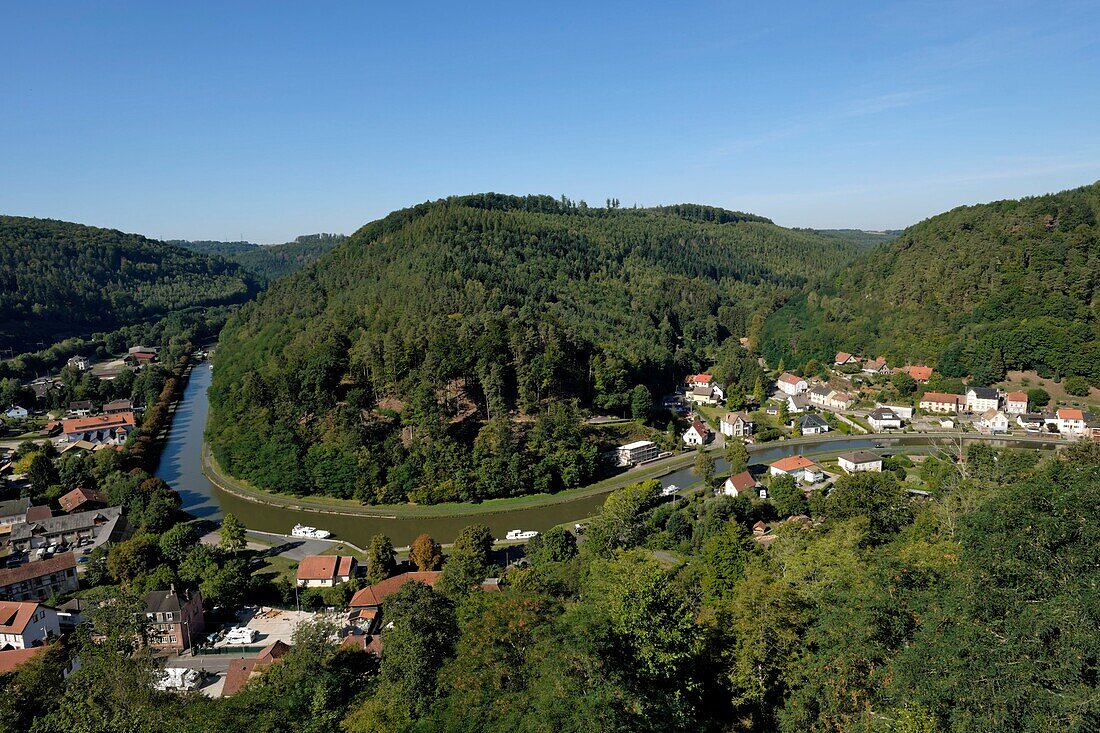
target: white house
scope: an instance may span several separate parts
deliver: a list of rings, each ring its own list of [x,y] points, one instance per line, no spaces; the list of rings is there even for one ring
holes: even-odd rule
[[[812,461],[802,456],[797,455],[784,458],[769,465],[769,473],[774,476],[783,475],[789,475],[803,483],[816,483],[824,478],[824,471]]]
[[[804,412],[812,409],[812,403],[805,393],[788,395],[787,400],[787,409],[789,413],[795,414]]]
[[[965,405],[967,410],[972,413],[983,413],[991,409],[996,410],[1000,408],[998,391],[994,388],[970,387],[966,393]]]
[[[889,373],[889,368],[886,360],[882,357],[876,357],[878,358],[866,360],[862,366],[861,371],[868,374],[883,375]]]
[[[8,418],[15,419],[24,419],[30,416],[27,409],[18,405],[11,405],[5,413]]]
[[[801,377],[785,372],[777,379],[777,385],[779,390],[788,395],[800,394],[808,389],[808,382]]]
[[[712,395],[716,402],[725,400],[725,391],[723,385],[717,383],[713,383],[711,387],[712,391]]]
[[[682,436],[684,443],[691,446],[699,446],[709,443],[713,437],[713,433],[703,422],[696,420]]]
[[[1005,414],[995,409],[991,409],[982,413],[977,422],[979,429],[987,431],[991,434],[1003,434],[1008,432],[1009,428],[1009,420]]]
[[[825,385],[819,385],[809,390],[808,395],[811,402],[815,405],[825,408],[837,410],[847,410],[855,399],[849,393],[835,390]]]
[[[25,649],[41,645],[50,637],[57,637],[60,633],[57,610],[35,601],[0,601],[0,649]]]
[[[902,420],[898,415],[888,408],[882,407],[878,407],[868,415],[867,419],[872,428],[876,431],[880,431],[888,429],[899,429],[902,425]]]
[[[710,387],[713,382],[713,376],[709,374],[694,374],[685,378],[685,382],[688,388],[703,387]]]
[[[25,522],[28,508],[32,505],[30,498],[17,498],[3,501],[0,501],[0,525],[12,525]]]
[[[356,559],[349,556],[310,555],[302,559],[297,570],[296,578],[298,587],[329,587],[349,581],[356,574]]]
[[[1027,393],[1023,391],[1015,391],[1006,393],[1005,400],[1005,411],[1009,414],[1022,414],[1027,412],[1028,404],[1028,400]]]
[[[1041,432],[1046,422],[1042,414],[1032,413],[1024,413],[1016,416],[1016,421],[1019,426],[1030,432]]]
[[[651,441],[640,440],[618,447],[616,451],[617,455],[617,465],[622,466],[629,466],[657,458],[659,451],[655,443]]]
[[[841,468],[850,474],[858,472],[882,472],[882,461],[881,457],[872,452],[859,450],[838,455],[838,463]]]
[[[90,366],[90,361],[86,356],[78,355],[74,355],[67,360],[67,365],[76,369],[79,371],[86,371]]]
[[[1079,409],[1065,408],[1059,408],[1055,414],[1055,423],[1059,433],[1071,435],[1084,435],[1086,432],[1086,426],[1087,418],[1085,412]]]
[[[757,482],[747,470],[740,473],[729,477],[724,482],[722,491],[726,495],[736,497],[740,495],[755,496],[756,490]]]
[[[834,366],[842,366],[859,362],[859,357],[845,352],[838,352],[835,357],[834,362]]]
[[[935,413],[954,413],[958,412],[960,403],[965,403],[965,396],[947,393],[931,392],[926,392],[920,399],[919,404],[919,408],[923,411]]]
[[[914,408],[910,406],[902,406],[888,405],[877,403],[875,407],[881,407],[890,410],[902,420],[911,420],[914,412]]]
[[[829,431],[830,427],[826,421],[820,416],[815,414],[806,414],[796,421],[798,424],[802,435],[814,435],[824,433]]]
[[[719,427],[722,434],[729,437],[745,437],[751,435],[753,431],[754,424],[749,416],[742,412],[728,412],[722,416]]]

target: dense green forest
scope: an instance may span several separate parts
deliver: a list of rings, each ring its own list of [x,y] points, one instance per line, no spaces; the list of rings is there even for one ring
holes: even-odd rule
[[[869,248],[879,244],[892,241],[900,235],[901,231],[896,230],[876,231],[870,231],[855,229],[829,229],[827,230],[811,230],[822,236],[835,238]]]
[[[642,404],[672,389],[678,376],[709,363],[725,339],[758,331],[765,315],[802,290],[812,275],[845,267],[859,250],[855,245],[781,228],[759,217],[691,204],[653,209],[595,208],[549,197],[517,197],[489,194],[447,199],[399,211],[370,224],[312,266],[277,283],[232,318],[222,333],[211,397],[210,441],[221,467],[264,488],[290,492],[321,492],[373,502],[468,500],[580,486],[594,477],[597,446],[581,429],[579,417],[584,408],[629,416],[639,389]]]
[[[910,227],[897,240],[877,248],[835,278],[827,278],[791,300],[768,320],[761,339],[761,350],[773,363],[783,356],[791,366],[811,359],[830,360],[837,351],[886,356],[893,364],[909,361],[933,364],[947,377],[973,375],[981,383],[997,382],[1008,369],[1035,369],[1044,377],[1080,375],[1100,385],[1100,350],[1096,347],[1100,319],[1100,187],[1099,183],[1057,194],[958,208]]]
[[[268,282],[298,271],[334,248],[347,239],[346,235],[321,233],[299,236],[294,241],[276,245],[261,245],[245,242],[171,240],[169,243],[199,252],[218,255],[237,263]]]
[[[86,336],[93,332],[107,332],[192,307],[241,303],[259,291],[258,279],[238,265],[131,234],[52,220],[0,216],[0,347],[21,353],[73,336]]]
[[[800,507],[723,496],[663,502],[655,481],[614,492],[580,539],[557,527],[527,546],[527,566],[503,572],[504,592],[486,594],[475,589],[481,577],[503,573],[488,550],[486,530],[468,527],[445,558],[442,580],[435,589],[413,581],[385,601],[382,659],[335,642],[324,622],[299,628],[293,651],[229,699],[153,691],[157,663],[146,650],[133,653],[143,616],[130,614],[147,582],[171,579],[220,599],[255,596],[238,552],[198,544],[195,529],[183,525],[123,542],[94,570],[105,578],[92,598],[94,634],[82,625],[71,640],[0,678],[0,729],[16,731],[145,732],[288,731],[504,733],[544,732],[941,733],[1092,731],[1100,727],[1097,662],[1100,657],[1100,614],[1094,597],[1100,532],[1100,452],[1095,444],[1079,444],[1053,457],[974,444],[964,458],[928,457],[918,470],[933,499],[910,498],[893,472],[844,477]],[[68,653],[79,654],[82,668],[66,680],[60,674]],[[751,524],[770,522],[768,549],[753,540]],[[809,513],[807,520],[781,521],[790,508]]]

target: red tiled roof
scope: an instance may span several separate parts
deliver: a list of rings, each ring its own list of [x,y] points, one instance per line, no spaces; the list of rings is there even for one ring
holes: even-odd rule
[[[1008,392],[1006,396],[1007,401],[1014,402],[1022,402],[1026,403],[1028,399],[1027,393],[1023,391],[1015,391],[1011,392]]]
[[[770,464],[772,467],[785,472],[812,467],[816,467],[815,463],[803,456],[796,455],[785,458]]]
[[[355,594],[349,603],[349,607],[354,608],[369,606],[380,606],[388,596],[398,591],[405,584],[412,581],[418,581],[434,587],[441,576],[441,571],[425,571],[423,572],[410,572],[392,577],[362,589]]]
[[[40,603],[28,601],[23,602],[5,601],[0,601],[0,634],[12,634],[21,635],[24,631],[31,618],[39,608]]]
[[[5,651],[0,651],[0,675],[12,672],[20,666],[48,648],[45,646],[40,646],[23,649],[16,649]]]
[[[843,363],[851,359],[852,355],[846,352],[838,352],[835,357],[834,363]]]
[[[698,374],[696,375],[691,375],[687,378],[687,382],[692,383],[697,382],[704,383],[708,383],[713,379],[712,375],[708,374]]]
[[[290,647],[281,641],[276,641],[263,649],[254,659],[235,659],[230,661],[222,691],[222,696],[230,696],[237,693],[249,680],[286,654]]]
[[[1083,411],[1079,409],[1063,408],[1059,408],[1056,413],[1058,418],[1064,420],[1070,420],[1079,421],[1084,420],[1084,416]]]
[[[69,569],[76,569],[76,561],[73,553],[68,552],[46,559],[27,563],[15,568],[0,569],[0,587],[9,585]]]
[[[933,372],[932,368],[924,366],[905,366],[904,371],[916,381],[924,382],[929,380]]]
[[[930,402],[944,404],[957,404],[963,400],[963,396],[957,394],[933,392],[926,392],[920,399],[921,402]]]
[[[66,513],[71,513],[86,503],[93,502],[107,505],[107,498],[104,493],[94,489],[76,488],[64,495],[58,500],[61,507]]]
[[[801,381],[805,381],[800,377],[796,376],[787,372],[783,372],[778,379],[778,381],[790,384],[797,384]]]
[[[748,471],[744,471],[732,476],[727,480],[738,492],[746,491],[755,487],[756,481]]]
[[[306,557],[300,562],[297,572],[297,580],[328,580],[340,577],[350,577],[353,558],[346,556],[311,555]]]
[[[133,427],[135,423],[134,414],[130,412],[120,412],[115,414],[63,420],[63,431],[68,434],[72,433],[106,429],[122,427]]]

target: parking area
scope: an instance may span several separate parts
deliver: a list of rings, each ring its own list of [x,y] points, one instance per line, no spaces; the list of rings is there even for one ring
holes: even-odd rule
[[[239,626],[251,628],[258,632],[256,640],[247,646],[265,646],[279,640],[290,645],[295,630],[299,624],[313,619],[317,614],[312,612],[287,611],[265,607],[247,607],[237,612],[237,622]],[[227,646],[224,641],[220,641],[214,646],[221,647]]]

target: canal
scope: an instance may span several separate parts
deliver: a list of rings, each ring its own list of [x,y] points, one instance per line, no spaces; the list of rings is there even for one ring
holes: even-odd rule
[[[422,518],[353,516],[334,512],[309,511],[266,505],[227,493],[210,482],[202,471],[203,434],[208,412],[207,392],[213,371],[204,363],[195,366],[175,415],[156,473],[180,493],[184,509],[197,517],[216,519],[231,512],[250,529],[287,535],[296,523],[323,528],[356,545],[365,546],[373,534],[386,533],[397,546],[406,545],[424,531],[443,543],[451,542],[465,525],[475,523],[486,524],[498,538],[511,529],[543,531],[555,525],[590,517],[602,504],[607,494],[592,495],[558,503],[487,514]],[[908,453],[936,450],[936,441],[921,434],[841,438],[800,445],[781,443],[751,447],[752,465],[769,463],[791,454],[824,455],[852,450],[880,448],[888,452],[904,446]],[[663,485],[689,486],[699,480],[689,467],[672,471],[659,479]],[[1000,447],[1050,447],[1035,443],[1003,438],[989,441]],[[717,459],[718,472],[723,474],[729,468],[723,460]],[[385,506],[377,508],[384,516]]]

